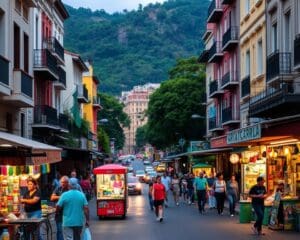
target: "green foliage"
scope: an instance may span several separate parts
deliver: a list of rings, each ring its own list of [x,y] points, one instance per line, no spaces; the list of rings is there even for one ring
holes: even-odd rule
[[[209,0],[169,0],[162,4],[150,4],[144,7],[140,6],[137,11],[125,11],[121,13],[108,14],[103,10],[91,12],[91,10],[82,8],[76,9],[67,6],[70,17],[65,23],[65,49],[79,53],[85,59],[92,59],[93,61],[96,75],[101,76],[101,92],[107,92],[116,95],[122,91],[132,89],[133,86],[149,82],[156,83],[164,81],[168,78],[168,71],[175,63],[176,59],[198,54],[202,48],[200,38],[205,28],[207,8],[209,4]]]
[[[159,148],[164,148],[177,143],[180,137],[189,140],[197,140],[201,139],[205,132],[205,121],[202,119],[195,120],[190,117],[194,114],[205,116],[205,107],[202,105],[201,100],[205,94],[205,75],[203,71],[203,66],[197,64],[197,60],[194,56],[193,58],[178,60],[174,68],[170,70],[170,76],[175,77],[166,81],[151,95],[147,115],[148,115],[147,138],[151,144]]]
[[[98,131],[98,141],[100,144],[101,148],[100,150],[105,153],[109,154],[111,153],[110,144],[110,140],[108,135],[105,131],[104,129],[100,128]]]
[[[125,141],[125,136],[123,131],[122,126],[128,127],[130,124],[130,120],[127,114],[123,112],[124,105],[120,104],[118,100],[114,97],[110,95],[102,93],[100,93],[101,105],[103,108],[102,110],[98,112],[98,118],[101,122],[101,119],[107,119],[107,123],[102,123],[99,127],[104,130],[110,138],[114,138],[115,140],[115,149],[118,150],[122,149],[124,145]]]
[[[136,146],[139,152],[139,148],[140,149],[147,144],[147,125],[144,125],[144,126],[137,128],[136,135]]]
[[[72,119],[71,117],[68,119],[71,119],[69,123],[69,133],[65,135],[66,139],[64,142],[64,146],[72,147],[76,148],[81,146],[80,145],[78,138],[79,140],[81,136],[87,138],[90,130],[90,126],[88,121],[84,119],[80,119],[81,123],[80,129],[77,125],[76,126],[74,119]]]

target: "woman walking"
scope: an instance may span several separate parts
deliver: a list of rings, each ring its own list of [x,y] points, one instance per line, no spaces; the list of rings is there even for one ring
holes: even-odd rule
[[[239,194],[239,190],[238,183],[234,174],[230,177],[232,178],[227,182],[227,196],[229,203],[229,209],[231,217],[233,217],[235,213],[235,206],[238,199]]]
[[[171,181],[171,188],[173,192],[174,201],[177,206],[179,206],[179,202],[180,188],[180,179],[179,179],[177,174],[174,174],[174,176],[172,180]]]
[[[214,191],[217,204],[217,210],[219,215],[223,215],[224,205],[225,198],[226,194],[226,184],[224,180],[223,179],[223,174],[221,173],[219,173],[216,175],[217,179],[214,184]]]
[[[162,222],[163,220],[163,209],[164,201],[166,197],[166,192],[165,187],[162,183],[161,180],[161,176],[157,176],[156,183],[153,184],[153,192],[152,194],[154,202],[155,209],[155,213],[158,221]]]

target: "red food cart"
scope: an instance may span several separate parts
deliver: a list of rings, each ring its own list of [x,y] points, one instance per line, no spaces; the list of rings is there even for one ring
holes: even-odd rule
[[[108,164],[95,168],[93,171],[95,175],[96,179],[97,209],[97,214],[99,218],[108,217],[120,217],[125,218],[127,209],[127,177],[126,179],[127,168],[120,165],[114,164]]]

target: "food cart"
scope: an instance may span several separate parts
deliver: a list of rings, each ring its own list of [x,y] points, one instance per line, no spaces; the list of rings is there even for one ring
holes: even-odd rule
[[[108,217],[120,217],[125,218],[127,209],[127,180],[126,178],[127,168],[120,165],[114,164],[108,164],[95,168],[93,171],[96,176],[96,181],[97,211],[97,215],[99,218]]]
[[[200,172],[204,172],[208,175],[206,176],[210,176],[210,175],[213,171],[213,167],[211,165],[203,163],[199,163],[197,164],[192,167],[192,171],[194,175],[194,176],[198,177]]]

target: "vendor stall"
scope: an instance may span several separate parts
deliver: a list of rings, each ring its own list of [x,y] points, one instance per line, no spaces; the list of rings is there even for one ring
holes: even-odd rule
[[[210,175],[213,171],[214,173],[213,168],[211,165],[203,163],[199,163],[192,166],[192,172],[194,175],[195,176],[199,176],[199,173],[202,172],[206,174],[207,176],[211,176]]]

